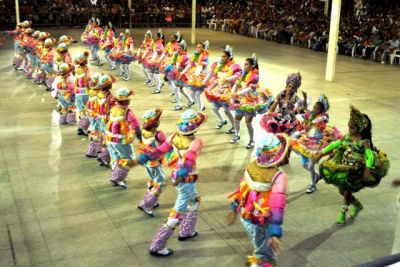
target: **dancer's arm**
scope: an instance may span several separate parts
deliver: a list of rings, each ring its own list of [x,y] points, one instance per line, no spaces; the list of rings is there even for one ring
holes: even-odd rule
[[[132,110],[128,109],[127,114],[127,121],[132,129],[135,131],[135,134],[138,140],[141,141],[142,139],[140,124],[136,116]]]
[[[365,151],[364,155],[365,163],[366,168],[370,169],[374,167],[374,155],[370,146],[370,143],[367,141],[363,143],[363,144]]]
[[[322,155],[324,155],[341,146],[343,142],[342,140],[338,140],[336,141],[331,143],[326,147],[322,150]]]
[[[278,174],[273,183],[269,200],[270,214],[268,226],[268,232],[269,236],[273,236],[281,238],[282,234],[282,229],[281,225],[283,222],[284,211],[286,203],[286,198],[285,193],[286,195],[287,181],[288,183],[286,173],[282,172]]]
[[[233,74],[231,76],[226,78],[227,81],[230,82],[236,81],[240,76],[241,78],[242,73],[242,69],[241,69],[240,65],[236,64],[234,64],[231,66],[231,70]]]

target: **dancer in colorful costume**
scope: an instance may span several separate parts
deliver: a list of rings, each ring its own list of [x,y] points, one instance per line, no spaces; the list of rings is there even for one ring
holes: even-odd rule
[[[45,78],[46,90],[47,91],[51,91],[53,81],[54,81],[57,71],[55,68],[55,52],[53,48],[57,41],[53,38],[47,38],[44,43],[44,48],[41,55],[41,64],[46,76]]]
[[[231,205],[232,211],[227,217],[228,224],[233,224],[237,214],[240,215],[241,222],[249,237],[254,247],[253,255],[248,256],[247,262],[248,266],[255,267],[272,267],[276,261],[276,256],[280,250],[280,239],[282,236],[282,228],[283,218],[286,201],[287,175],[278,167],[285,162],[289,146],[289,138],[284,134],[275,134],[267,133],[257,144],[253,155],[254,159],[248,164],[244,175],[236,191],[228,197],[232,201]]]
[[[205,94],[206,98],[212,103],[212,108],[219,120],[216,129],[222,128],[227,122],[222,115],[220,111],[220,107],[224,109],[225,114],[231,123],[231,127],[228,131],[228,133],[234,133],[234,119],[229,108],[229,103],[232,87],[236,81],[241,75],[242,71],[240,65],[235,63],[233,56],[233,51],[232,47],[227,45],[222,52],[221,59],[218,61],[213,63],[210,70],[202,84],[208,84]]]
[[[74,61],[75,67],[74,73],[75,81],[75,104],[78,112],[79,124],[77,131],[77,135],[88,135],[88,130],[90,123],[86,113],[86,106],[89,98],[88,94],[89,82],[91,78],[90,75],[90,70],[88,66],[87,67],[88,62],[89,52],[86,51],[78,54]]]
[[[197,221],[197,212],[200,200],[199,196],[196,189],[196,182],[199,176],[196,166],[196,161],[199,155],[202,145],[202,140],[195,136],[195,132],[203,125],[206,120],[205,114],[191,110],[187,110],[182,115],[177,124],[177,132],[168,137],[165,143],[158,147],[151,153],[140,155],[139,162],[144,165],[149,160],[157,160],[164,154],[168,153],[166,157],[169,161],[169,165],[174,169],[171,175],[172,182],[176,187],[178,191],[177,199],[174,206],[171,210],[168,218],[165,224],[163,224],[154,237],[150,246],[150,254],[154,256],[169,256],[173,254],[173,250],[166,247],[168,239],[171,237],[176,226],[180,223],[180,228],[178,240],[183,241],[196,237],[198,233],[195,229]]]
[[[150,179],[147,184],[147,190],[143,199],[137,207],[141,210],[150,217],[154,217],[152,210],[159,205],[157,202],[159,197],[166,185],[165,176],[162,164],[162,159],[155,160],[149,160],[143,164],[147,171]],[[161,108],[154,110],[149,110],[144,113],[142,120],[142,141],[140,145],[139,159],[141,154],[151,153],[166,141],[166,136],[164,132],[158,129],[160,123],[160,119],[162,112]]]
[[[328,99],[325,95],[321,95],[315,104],[313,110],[305,113],[296,115],[297,123],[298,127],[296,132],[292,135],[292,139],[290,143],[291,149],[293,151],[301,157],[301,163],[304,169],[309,170],[311,177],[311,181],[306,191],[307,194],[313,193],[316,189],[316,182],[320,179],[320,175],[315,170],[314,164],[312,159],[324,149],[328,145],[335,140],[342,138],[341,134],[336,127],[328,126],[329,118],[328,111],[329,107],[329,103]]]
[[[307,108],[307,94],[303,91],[303,99],[301,99],[297,96],[297,92],[301,84],[301,77],[300,73],[293,73],[289,75],[286,81],[286,88],[278,94],[274,102],[270,108],[268,113],[263,116],[260,123],[263,128],[268,132],[275,133],[284,132],[290,135],[296,128],[297,124],[296,115],[304,113]]]
[[[99,45],[100,39],[103,33],[103,31],[101,27],[100,26],[100,20],[97,18],[98,19],[94,20],[92,29],[89,31],[88,36],[86,41],[90,47],[91,53],[92,53],[92,57],[91,61],[94,61],[94,64],[98,66],[102,66],[103,64],[98,54],[99,49]]]
[[[69,45],[70,47],[73,41],[73,38],[69,36],[65,35],[63,35],[59,37],[58,45],[59,44],[63,43],[66,44],[69,48]]]
[[[95,18],[91,17],[93,18],[90,18],[87,25],[86,26],[84,31],[81,36],[81,41],[85,43],[87,43],[87,38],[88,40],[89,33],[94,27]]]
[[[107,126],[106,139],[108,148],[111,158],[111,164],[112,170],[110,180],[114,186],[120,186],[124,189],[127,189],[126,181],[130,168],[137,164],[133,144],[135,134],[139,141],[142,141],[140,125],[135,114],[129,106],[130,101],[129,97],[135,93],[127,88],[120,88],[114,97],[116,102],[114,106],[110,110],[110,117]]]
[[[74,84],[70,76],[73,69],[72,65],[66,63],[62,63],[59,67],[58,72],[57,70],[57,75],[52,85],[54,91],[53,93],[59,103],[60,109],[59,111],[60,115],[59,125],[76,123],[76,117],[74,99]]]
[[[102,149],[102,129],[100,128],[102,125],[101,119],[99,114],[100,112],[100,104],[98,100],[99,91],[100,91],[99,85],[100,79],[102,75],[98,73],[92,75],[91,79],[88,84],[89,85],[88,96],[88,100],[86,106],[86,113],[89,120],[89,141],[88,146],[86,152],[86,156],[90,158],[94,158],[98,156]],[[100,100],[105,102],[104,99]],[[105,126],[102,127],[105,128]]]
[[[111,70],[115,70],[115,61],[110,58],[110,53],[113,47],[114,47],[115,39],[115,30],[111,22],[107,22],[109,23],[105,26],[105,29],[101,38],[99,45],[102,50],[104,50],[106,59],[109,64],[108,69]]]
[[[237,143],[240,139],[240,125],[241,121],[244,116],[250,139],[246,147],[248,149],[253,148],[255,143],[254,140],[254,130],[252,124],[253,119],[258,111],[265,109],[265,103],[263,103],[259,93],[257,90],[259,87],[259,76],[258,63],[255,54],[253,54],[252,58],[246,58],[242,74],[238,80],[237,80],[232,89],[232,98],[230,104],[230,108],[235,111],[235,119],[234,123],[235,135],[230,141],[232,143]]]
[[[171,60],[175,52],[179,51],[180,42],[182,41],[182,37],[178,31],[176,34],[170,36],[170,40],[165,47],[162,55],[159,61],[159,68],[161,72],[165,74],[165,70],[167,66],[171,64]],[[172,97],[175,93],[175,88],[173,88],[170,81],[168,81],[168,83],[171,87],[171,95]],[[163,80],[167,80],[165,76]]]
[[[123,80],[127,81],[131,79],[129,67],[130,63],[136,60],[136,53],[134,53],[134,49],[133,40],[130,34],[130,30],[126,29],[124,35],[122,32],[116,42],[114,47],[111,52],[110,58],[115,61],[117,66],[119,66],[120,70],[119,76],[123,76]]]
[[[154,79],[155,87],[153,91],[154,95],[155,94],[161,93],[161,88],[163,85],[161,78],[161,69],[159,68],[160,60],[163,54],[164,50],[164,35],[161,30],[159,30],[156,35],[156,39],[154,43],[154,50],[152,56],[148,61],[148,71],[151,79]]]
[[[21,41],[25,43],[25,47],[24,49],[26,52],[26,58],[24,67],[25,77],[29,79],[33,79],[33,72],[39,65],[39,60],[37,56],[36,55],[36,47],[38,44],[38,40],[40,33],[39,31],[35,31],[30,34],[28,39]],[[29,30],[28,28],[27,31]]]
[[[186,40],[182,40],[179,45],[179,49],[173,55],[171,59],[170,65],[166,67],[165,72],[165,77],[169,82],[174,91],[176,106],[172,109],[175,111],[182,110],[181,98],[181,94],[187,98],[188,102],[187,108],[189,108],[194,105],[194,101],[190,97],[184,90],[184,86],[186,79],[187,81],[186,75],[181,75],[181,73],[186,67],[190,63],[187,54],[187,45],[185,41]]]
[[[38,65],[37,66],[33,71],[32,78],[33,76],[33,82],[38,83],[43,83],[45,82],[46,74],[44,70],[44,68],[41,63],[41,60],[44,49],[44,43],[46,39],[50,36],[50,33],[46,32],[40,32],[38,39],[38,44],[37,44],[35,49],[36,55],[38,61]]]
[[[100,164],[100,166],[104,166],[110,168],[111,159],[109,150],[107,144],[106,138],[107,130],[107,125],[109,121],[110,117],[110,109],[114,106],[115,102],[115,98],[113,96],[110,91],[112,88],[112,84],[116,81],[115,77],[106,74],[102,74],[100,78],[98,85],[98,87],[100,90],[97,95],[98,109],[98,113],[99,117],[97,123],[99,131],[100,137],[101,151],[97,156],[97,160]]]
[[[201,95],[206,87],[207,86],[203,83],[206,76],[207,75],[208,59],[210,53],[208,49],[209,45],[208,41],[197,43],[196,50],[193,55],[190,59],[189,63],[186,67],[181,73],[181,76],[186,74],[187,80],[184,85],[189,88],[191,96],[197,106],[199,111],[204,111],[205,108],[201,99]]]
[[[20,23],[16,26],[15,30],[9,31],[7,31],[7,34],[13,36],[15,54],[14,52],[13,63],[13,65],[16,71],[17,70],[23,70],[23,68],[20,68],[24,60],[25,60],[24,55],[23,47],[21,45],[21,41],[24,37],[25,33],[25,30],[30,27],[31,23],[30,21],[25,21],[21,23]]]
[[[144,84],[150,86],[148,87],[153,87],[154,85],[154,75],[153,77],[149,74],[148,70],[149,68],[148,61],[151,57],[153,54],[155,47],[154,41],[152,36],[153,36],[152,32],[149,30],[145,33],[145,37],[139,49],[138,54],[138,61],[141,66],[144,75],[146,80]]]
[[[350,218],[353,219],[358,216],[359,212],[364,208],[359,200],[355,198],[353,194],[365,187],[374,187],[378,185],[383,177],[387,175],[390,164],[386,155],[383,151],[379,150],[373,145],[371,132],[372,128],[371,121],[367,115],[362,113],[351,105],[350,119],[348,124],[349,132],[343,139],[335,141],[322,150],[322,153],[316,155],[313,162],[317,162],[322,156],[331,152],[330,157],[321,163],[319,168],[320,174],[326,183],[334,185],[339,188],[339,193],[344,197],[344,203],[336,220],[338,225],[345,225],[347,214],[350,205]]]

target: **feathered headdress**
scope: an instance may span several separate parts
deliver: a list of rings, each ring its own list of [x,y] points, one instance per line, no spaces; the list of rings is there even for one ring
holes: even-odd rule
[[[207,39],[204,43],[203,41],[204,48],[207,49],[209,48],[210,43]]]
[[[183,37],[179,31],[175,34],[175,37],[177,42],[181,42]]]
[[[187,44],[185,40],[181,40],[180,42],[180,46],[185,52],[187,49]]]
[[[327,111],[328,111],[330,106],[329,103],[328,99],[326,95],[322,94],[322,96],[321,94],[317,102],[321,103],[323,105],[325,113]]]
[[[164,39],[164,35],[162,31],[162,29],[158,29],[157,34],[158,37],[162,39]]]
[[[350,105],[350,110],[351,108],[350,115],[350,121],[354,123],[357,127],[359,131],[360,132],[364,130],[368,125],[369,122],[368,121],[366,117],[357,109],[352,105]]]
[[[144,34],[146,35],[144,36],[149,35],[151,39],[153,36],[152,32],[149,30]]]
[[[229,45],[226,45],[223,50],[225,52],[229,53],[229,58],[232,59],[233,57],[233,47]]]

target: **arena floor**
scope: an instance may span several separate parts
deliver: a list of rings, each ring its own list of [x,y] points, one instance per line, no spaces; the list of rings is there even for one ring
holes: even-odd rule
[[[244,148],[248,141],[246,127],[242,126],[242,138],[239,144],[229,144],[230,137],[215,128],[217,121],[207,102],[208,121],[198,133],[205,145],[198,162],[201,177],[197,187],[202,199],[198,224],[200,235],[190,242],[178,242],[176,232],[168,245],[176,251],[172,257],[162,259],[151,257],[148,253],[149,242],[166,217],[176,198],[176,191],[170,184],[160,199],[161,207],[155,211],[156,218],[149,218],[136,208],[144,193],[147,175],[141,165],[132,169],[129,176],[129,188],[125,191],[112,187],[108,182],[109,170],[99,166],[96,161],[84,156],[88,139],[75,135],[76,127],[57,125],[55,118],[55,101],[43,87],[34,84],[12,69],[12,43],[9,39],[0,53],[0,266],[243,266],[247,255],[252,254],[252,245],[238,220],[233,226],[226,226],[225,217],[229,209],[228,194],[234,191],[250,158],[250,152]],[[322,92],[329,97],[331,104],[330,121],[346,132],[349,115],[349,103],[353,104],[372,119],[374,144],[388,153],[392,169],[377,188],[363,190],[356,195],[366,207],[354,222],[342,227],[335,226],[335,219],[342,203],[341,197],[333,186],[320,183],[316,192],[310,196],[304,193],[309,181],[308,175],[300,166],[298,156],[292,155],[290,164],[284,167],[289,179],[283,238],[279,266],[352,266],[394,253],[400,252],[400,227],[397,202],[398,191],[390,186],[391,181],[398,176],[400,169],[400,137],[398,112],[400,101],[400,66],[384,65],[353,58],[338,56],[336,82],[324,82],[326,54],[300,48],[209,30],[197,29],[197,39],[211,41],[212,61],[218,58],[222,47],[227,43],[234,47],[236,60],[242,64],[245,58],[256,52],[260,60],[261,87],[268,87],[275,95],[284,88],[287,74],[300,70],[304,79],[300,90],[307,91],[314,101]],[[152,95],[151,90],[143,85],[144,78],[136,62],[132,67],[133,79],[129,82],[118,80],[114,87],[130,86],[137,91],[131,105],[140,117],[146,109],[161,106],[164,110],[160,127],[170,134],[180,113],[171,111],[169,89],[165,87],[162,94]],[[55,36],[67,34],[79,39],[81,30],[52,30]],[[146,29],[133,29],[133,35],[138,45]],[[86,47],[78,42],[70,50],[73,56]],[[182,29],[183,36],[190,42],[189,29]],[[177,29],[165,29],[167,35],[175,33]],[[104,66],[102,72],[109,73]]]

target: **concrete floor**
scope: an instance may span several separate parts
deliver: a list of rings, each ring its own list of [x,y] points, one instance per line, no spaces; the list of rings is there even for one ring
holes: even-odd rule
[[[251,254],[252,247],[239,221],[229,228],[223,220],[230,207],[226,196],[235,189],[251,154],[244,147],[248,141],[245,126],[242,131],[242,141],[237,145],[229,144],[229,137],[222,132],[214,129],[217,121],[207,102],[208,123],[198,132],[205,145],[198,162],[201,177],[198,186],[202,199],[198,224],[199,236],[194,240],[182,243],[177,241],[176,235],[170,239],[169,246],[176,251],[172,257],[164,259],[152,258],[148,253],[149,242],[166,217],[175,200],[176,190],[169,185],[160,199],[161,205],[154,218],[148,218],[135,208],[144,194],[147,176],[142,166],[134,167],[129,176],[129,188],[124,191],[111,187],[108,182],[109,171],[97,165],[95,161],[84,156],[87,139],[75,135],[76,127],[56,125],[54,113],[55,102],[42,86],[34,85],[11,67],[12,52],[10,39],[0,51],[0,238],[0,266],[243,266],[247,255]],[[290,165],[283,168],[289,175],[288,201],[283,228],[282,251],[279,261],[279,266],[351,266],[400,251],[400,231],[396,198],[398,191],[390,186],[391,180],[397,177],[400,170],[398,108],[400,103],[399,66],[383,65],[347,57],[338,57],[336,83],[324,82],[324,75],[326,54],[300,48],[218,32],[198,29],[198,40],[210,39],[213,62],[220,54],[221,47],[227,42],[235,48],[235,56],[240,63],[255,51],[259,56],[261,72],[261,86],[270,88],[274,94],[284,88],[286,75],[300,70],[304,78],[301,90],[307,91],[314,100],[323,92],[329,97],[331,104],[331,121],[346,133],[350,102],[369,115],[373,123],[373,139],[376,146],[386,151],[391,161],[391,171],[377,188],[363,190],[357,194],[365,208],[355,222],[338,228],[334,223],[341,204],[341,199],[335,187],[321,183],[313,195],[304,194],[309,175],[300,167],[297,156],[292,156]],[[146,109],[161,106],[164,110],[161,128],[168,133],[172,132],[179,114],[170,110],[172,106],[166,87],[161,95],[151,95],[149,88],[143,86],[144,78],[137,64],[132,64],[133,78],[129,83],[118,80],[114,87],[129,86],[137,90],[132,105],[140,117]],[[67,33],[79,39],[80,30],[55,30],[55,36]],[[132,30],[138,45],[146,29]],[[84,47],[80,42],[70,49],[73,55]],[[188,30],[182,29],[183,36],[190,37]],[[174,33],[176,29],[165,29],[166,34]]]

